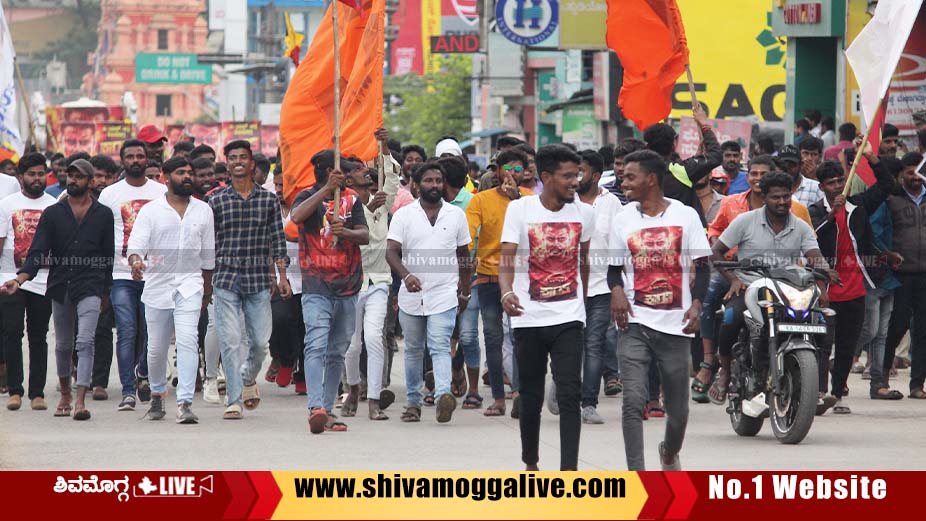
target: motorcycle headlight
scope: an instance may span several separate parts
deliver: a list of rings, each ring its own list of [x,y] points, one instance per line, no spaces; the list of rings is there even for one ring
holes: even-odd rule
[[[787,300],[791,308],[797,311],[802,311],[809,308],[814,294],[814,288],[812,287],[804,290],[800,290],[784,284],[780,284],[780,289],[783,295]]]

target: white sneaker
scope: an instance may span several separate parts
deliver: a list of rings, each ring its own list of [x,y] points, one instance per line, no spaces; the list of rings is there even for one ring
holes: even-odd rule
[[[203,398],[206,403],[215,404],[220,404],[221,402],[220,396],[218,390],[218,384],[216,379],[212,378],[207,378],[203,385]]]
[[[556,388],[555,383],[551,382],[547,389],[546,401],[549,412],[554,415],[559,415],[560,411],[559,410],[558,402],[556,396]]]
[[[598,413],[596,407],[592,406],[587,406],[582,408],[582,419],[583,423],[588,424],[601,424],[605,423],[604,421]]]

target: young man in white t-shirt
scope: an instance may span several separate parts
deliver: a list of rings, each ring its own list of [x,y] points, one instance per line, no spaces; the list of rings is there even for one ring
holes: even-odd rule
[[[23,284],[22,290],[8,296],[0,296],[0,318],[2,322],[2,343],[8,372],[9,398],[7,405],[8,410],[19,410],[25,392],[23,366],[22,342],[25,316],[28,322],[29,364],[28,396],[33,410],[45,410],[44,388],[46,381],[48,351],[47,336],[52,307],[45,293],[48,272],[44,268],[34,279]],[[46,193],[46,160],[41,154],[33,153],[24,155],[18,164],[23,186],[21,191],[0,199],[0,278],[4,281],[15,278],[31,245],[37,225],[45,208],[55,203],[56,199]]]
[[[164,185],[146,178],[145,171],[148,162],[145,143],[135,139],[125,141],[121,147],[120,154],[125,173],[124,179],[104,189],[99,196],[99,202],[112,210],[114,222],[115,263],[113,269],[113,283],[110,300],[114,311],[117,335],[116,352],[120,379],[122,386],[122,399],[118,406],[119,411],[134,411],[136,403],[136,390],[140,402],[148,402],[150,398],[150,387],[147,380],[146,325],[141,298],[145,282],[133,280],[126,253],[129,238],[137,215],[143,206],[152,200],[164,196],[167,190]]]
[[[688,364],[690,340],[698,330],[702,298],[707,289],[710,275],[708,260],[710,249],[697,212],[679,201],[665,198],[662,189],[663,178],[669,175],[667,165],[660,156],[651,151],[638,151],[626,156],[622,188],[631,203],[624,207],[620,218],[613,221],[609,244],[614,256],[608,274],[608,283],[612,290],[611,314],[621,332],[618,349],[623,385],[622,425],[628,470],[645,470],[643,450],[643,411],[647,398],[647,382],[650,363],[655,362],[659,370],[667,415],[665,439],[658,447],[662,470],[681,470],[678,454],[682,447],[688,416]],[[692,288],[692,264],[696,269]]]
[[[581,158],[570,149],[561,145],[546,145],[539,150],[535,159],[544,189],[540,196],[520,198],[508,204],[502,233],[499,278],[502,307],[511,317],[520,382],[521,409],[520,420],[522,459],[528,471],[538,470],[540,419],[548,357],[552,363],[553,375],[560,412],[561,470],[577,470],[579,440],[581,429],[580,394],[586,296],[589,276],[588,249],[595,222],[594,210],[575,198],[581,175],[579,168]]]

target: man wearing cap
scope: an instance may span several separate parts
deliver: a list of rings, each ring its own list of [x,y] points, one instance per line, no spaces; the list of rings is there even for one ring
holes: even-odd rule
[[[155,161],[161,165],[163,162],[164,148],[168,138],[154,125],[148,125],[139,130],[137,138],[145,143],[146,153],[149,161]]]
[[[824,197],[824,193],[820,190],[818,181],[807,178],[801,173],[802,167],[802,159],[797,147],[793,145],[786,145],[780,149],[778,156],[778,160],[785,172],[791,176],[794,181],[793,193],[792,198],[805,206],[809,207]]]
[[[457,157],[464,161],[464,168],[466,164],[466,158],[459,144],[455,138],[449,136],[440,139],[436,145],[435,154],[438,158],[451,157]],[[464,187],[465,191],[471,194],[475,191],[475,186],[472,181],[467,175]]]
[[[39,220],[30,248],[16,277],[3,284],[0,293],[7,295],[15,294],[26,282],[35,279],[42,267],[49,266],[46,294],[52,301],[52,313],[56,335],[55,353],[61,393],[61,398],[55,410],[54,416],[70,416],[73,409],[75,420],[90,420],[90,412],[86,409],[85,398],[91,383],[95,329],[101,307],[109,307],[107,295],[112,284],[112,275],[114,244],[112,213],[90,195],[90,186],[95,170],[89,161],[77,159],[67,167],[67,198],[47,207]],[[72,410],[71,384],[72,351],[76,348],[78,354],[77,371],[77,398]],[[77,328],[75,341],[75,323]]]

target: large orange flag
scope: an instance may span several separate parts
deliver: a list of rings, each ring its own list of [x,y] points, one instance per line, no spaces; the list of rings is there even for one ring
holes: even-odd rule
[[[666,118],[670,113],[673,87],[688,63],[688,49],[680,13],[675,0],[608,0],[607,31],[606,41],[609,48],[616,52],[624,70],[623,83],[618,102],[625,117],[634,121],[641,130]]]
[[[280,144],[284,181],[284,197],[291,202],[297,193],[315,184],[315,174],[310,161],[311,157],[320,150],[333,147],[334,125],[334,65],[332,16],[330,6],[314,37],[305,59],[299,67],[291,81],[283,101],[280,120]],[[376,156],[377,146],[372,133],[382,126],[384,27],[385,0],[364,0],[362,12],[339,1],[333,3],[338,9],[341,65],[340,72],[342,153],[369,160]]]

